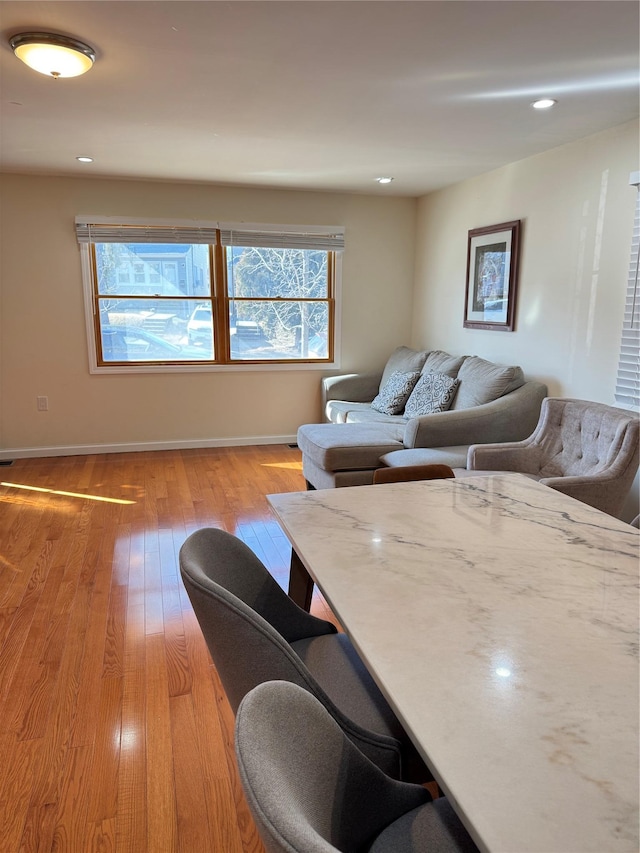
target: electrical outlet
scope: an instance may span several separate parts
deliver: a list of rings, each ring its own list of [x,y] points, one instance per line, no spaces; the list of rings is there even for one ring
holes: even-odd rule
[[[36,401],[37,399],[37,410],[41,412],[48,411],[48,396],[37,396]]]

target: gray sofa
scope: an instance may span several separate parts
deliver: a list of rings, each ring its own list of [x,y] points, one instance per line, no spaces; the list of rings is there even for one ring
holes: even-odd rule
[[[440,462],[455,467],[465,467],[469,445],[522,440],[532,433],[538,421],[542,401],[547,393],[547,387],[538,381],[526,381],[520,367],[499,365],[474,356],[454,356],[442,351],[419,351],[400,346],[391,355],[382,371],[325,378],[322,383],[323,423],[302,425],[298,431],[298,444],[303,454],[303,473],[311,489],[368,484],[373,481],[373,470],[384,465],[408,465]],[[404,411],[397,414],[385,414],[370,405],[394,373],[436,374],[459,382],[449,410],[408,417]]]

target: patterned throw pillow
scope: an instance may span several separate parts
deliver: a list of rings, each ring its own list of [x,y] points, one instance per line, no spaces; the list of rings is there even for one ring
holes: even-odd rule
[[[389,415],[394,415],[402,413],[406,402],[413,390],[420,376],[420,372],[411,372],[405,373],[395,370],[390,376],[371,403],[371,407],[377,411]]]
[[[420,377],[406,403],[404,414],[407,418],[449,410],[460,381],[441,373],[424,373]]]

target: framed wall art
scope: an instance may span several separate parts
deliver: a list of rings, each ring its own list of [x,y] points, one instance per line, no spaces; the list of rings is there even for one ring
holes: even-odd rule
[[[468,231],[468,243],[464,327],[493,330],[514,331],[519,252],[520,220],[483,227]]]

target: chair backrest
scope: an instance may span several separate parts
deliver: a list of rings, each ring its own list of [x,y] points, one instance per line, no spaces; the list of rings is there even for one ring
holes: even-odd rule
[[[307,692],[293,684],[281,682],[266,682],[255,688],[243,700],[236,716],[235,747],[241,781],[251,811],[266,849],[270,853],[327,853],[367,849],[380,831],[404,814],[431,800],[428,792],[420,786],[393,781],[367,759],[345,736],[342,730],[316,699]]]
[[[540,476],[544,478],[563,476],[586,476],[596,474],[616,466],[620,469],[620,474],[627,473],[630,485],[638,465],[638,454],[639,422],[637,414],[603,404],[568,398],[546,398],[542,404],[540,420],[532,439],[541,449]]]
[[[351,739],[386,772],[399,777],[404,759],[400,741],[392,730],[372,732],[364,721],[379,721],[381,711],[367,692],[365,683],[362,694],[347,693],[344,705],[336,703],[290,643],[294,643],[298,650],[313,639],[334,634],[337,643],[323,645],[324,653],[317,650],[310,656],[319,667],[329,667],[335,684],[341,685],[346,672],[339,667],[354,667],[354,662],[340,653],[332,654],[340,644],[336,628],[332,623],[315,617],[298,607],[282,590],[259,559],[242,541],[222,530],[205,528],[190,534],[180,550],[181,575],[206,643],[230,704],[235,713],[244,696],[259,683],[271,680],[284,680],[298,685],[313,694],[328,710]],[[361,723],[348,716],[353,700],[359,712]]]
[[[272,679],[285,679],[309,687],[316,682],[288,643],[299,639],[337,632],[335,626],[302,610],[287,596],[254,553],[240,540],[225,531],[204,527],[190,535],[180,549],[180,565],[181,575],[212,658],[234,712],[245,694],[258,683]]]
[[[437,479],[454,478],[455,474],[451,467],[445,464],[433,463],[434,464],[388,467],[382,467],[375,470],[373,476],[373,484],[392,483]]]

